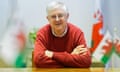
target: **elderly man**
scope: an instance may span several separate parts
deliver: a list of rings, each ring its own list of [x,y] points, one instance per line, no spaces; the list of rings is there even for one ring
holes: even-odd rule
[[[33,58],[35,66],[39,68],[86,68],[90,67],[91,63],[91,57],[89,49],[87,47],[86,42],[85,40],[83,31],[77,27],[72,24],[67,22],[69,15],[68,11],[65,5],[61,2],[53,2],[48,5],[46,11],[47,9],[47,18],[49,22],[49,24],[48,24],[42,28],[37,32],[37,37],[35,43],[34,54]]]

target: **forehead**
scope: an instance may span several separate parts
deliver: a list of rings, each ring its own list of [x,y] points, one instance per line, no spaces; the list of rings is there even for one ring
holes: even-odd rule
[[[49,10],[48,15],[52,15],[61,14],[65,14],[67,12],[65,10],[60,8],[56,8],[56,9]]]

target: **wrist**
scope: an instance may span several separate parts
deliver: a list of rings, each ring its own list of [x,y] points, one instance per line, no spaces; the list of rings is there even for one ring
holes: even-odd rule
[[[46,50],[45,53],[45,55],[49,57],[50,58],[54,57],[53,56],[53,52],[48,50]]]

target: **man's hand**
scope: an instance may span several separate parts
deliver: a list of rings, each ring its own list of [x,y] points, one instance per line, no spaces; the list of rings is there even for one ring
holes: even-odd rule
[[[45,55],[49,57],[50,58],[52,58],[53,54],[53,52],[48,50],[46,50],[45,53]]]
[[[82,55],[87,54],[85,53],[89,50],[86,48],[84,48],[84,45],[80,45],[78,46],[73,50],[71,54],[84,54]]]

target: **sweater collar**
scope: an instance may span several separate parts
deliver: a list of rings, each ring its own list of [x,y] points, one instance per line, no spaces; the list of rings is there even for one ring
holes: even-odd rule
[[[66,26],[64,33],[60,35],[56,35],[54,31],[52,29],[52,34],[56,37],[61,37],[65,36],[66,32],[67,34],[68,26]]]

